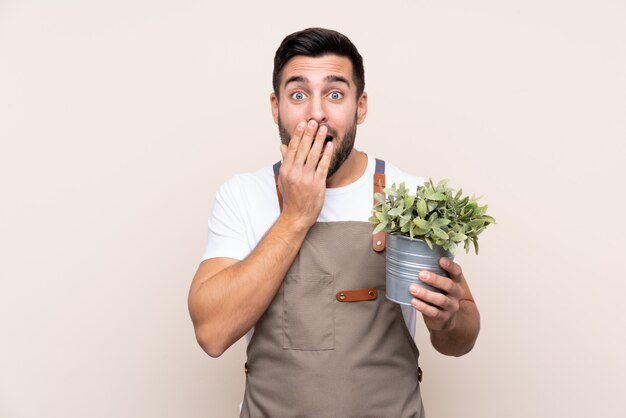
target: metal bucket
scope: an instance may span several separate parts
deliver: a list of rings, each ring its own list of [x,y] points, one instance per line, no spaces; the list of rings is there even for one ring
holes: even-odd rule
[[[426,270],[442,276],[449,277],[449,273],[441,268],[438,261],[440,257],[453,258],[451,253],[436,245],[431,250],[425,241],[417,238],[412,239],[401,235],[387,234],[386,239],[386,296],[389,300],[408,306],[413,298],[408,289],[413,282],[417,285],[439,293],[444,293],[440,290],[418,280],[418,273],[422,270]]]

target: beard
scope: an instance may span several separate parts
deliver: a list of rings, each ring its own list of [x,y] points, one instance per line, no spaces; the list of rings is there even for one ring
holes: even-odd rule
[[[327,125],[328,131],[327,135],[332,136],[335,149],[333,153],[327,175],[327,179],[333,176],[349,156],[353,148],[357,130],[357,116],[356,114],[352,125],[348,127],[344,136],[340,138],[336,131]],[[281,122],[280,116],[278,116],[278,125],[279,133],[282,144],[288,145],[291,139],[291,133],[285,128]]]

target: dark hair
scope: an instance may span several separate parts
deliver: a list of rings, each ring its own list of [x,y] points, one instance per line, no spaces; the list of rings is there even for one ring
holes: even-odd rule
[[[353,69],[353,77],[357,91],[357,100],[364,91],[365,84],[363,60],[354,44],[344,35],[336,31],[322,28],[309,28],[298,32],[293,33],[284,38],[281,44],[277,50],[274,58],[273,85],[274,92],[278,97],[280,80],[282,71],[287,62],[294,57],[299,55],[313,57],[319,57],[324,55],[333,54],[346,57],[351,61]]]

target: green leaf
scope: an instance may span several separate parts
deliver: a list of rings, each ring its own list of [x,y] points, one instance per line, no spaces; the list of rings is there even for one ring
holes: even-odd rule
[[[416,227],[415,227],[413,231],[414,235],[417,236],[423,237],[429,234],[430,232],[430,228],[428,229],[424,229]]]
[[[428,191],[426,193],[426,197],[428,200],[439,201],[444,201],[445,199],[445,195],[442,193],[440,192]]]
[[[382,194],[382,193],[377,192],[374,196],[376,201],[382,204],[385,204],[386,200],[385,195]]]
[[[374,229],[372,234],[374,235],[380,232],[387,226],[387,222],[385,221],[380,223],[374,228]]]
[[[379,220],[379,221],[384,222],[388,222],[388,219],[385,213],[381,212],[376,212],[375,215]]]
[[[432,229],[433,232],[437,237],[442,239],[445,240],[449,239],[449,238],[448,234],[441,229],[437,227],[433,226]]]
[[[426,220],[419,218],[415,218],[413,221],[414,225],[419,228],[421,229],[430,230],[431,226],[430,222],[429,222]]]
[[[424,239],[427,244],[432,251],[433,248],[433,243],[431,239],[427,237],[424,238]]]
[[[484,221],[481,219],[474,219],[470,221],[467,224],[470,228],[475,229],[482,227],[484,225]]]
[[[427,205],[425,201],[426,200],[420,199],[417,204],[416,209],[419,217],[424,219],[426,217],[428,209],[427,210]]]
[[[439,206],[438,202],[434,201],[428,201],[427,205],[428,209],[428,212],[431,212],[435,210]]]
[[[395,188],[395,184],[390,188],[384,188],[383,190],[386,194],[390,196],[397,197],[398,195],[397,191]]]
[[[446,226],[451,222],[450,219],[440,218],[436,218],[432,223],[433,227],[439,227]]]
[[[486,223],[491,224],[496,224],[496,220],[492,217],[487,215],[483,215],[482,218]]]
[[[488,208],[488,205],[483,205],[485,206],[478,207],[474,212],[474,216],[479,217],[483,216],[486,212]]]
[[[413,195],[406,195],[404,199],[405,207],[408,208],[412,208],[413,204],[415,200],[415,196]]]
[[[391,216],[399,216],[403,214],[403,208],[399,207],[395,208],[394,208],[388,211],[388,215]]]
[[[455,242],[461,242],[467,239],[467,236],[464,234],[455,232],[451,232],[450,234],[449,232],[450,239]]]
[[[476,203],[476,202],[471,201],[465,206],[464,211],[474,211],[478,206]]]

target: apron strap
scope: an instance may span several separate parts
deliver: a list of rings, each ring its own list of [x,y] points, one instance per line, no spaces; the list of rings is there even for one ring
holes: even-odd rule
[[[373,196],[376,193],[380,193],[384,195],[385,181],[385,164],[384,160],[376,159],[376,166],[373,181]],[[372,246],[375,252],[382,252],[385,248],[385,233],[382,231],[372,236]],[[281,213],[283,209],[283,201],[281,193],[278,186],[279,171],[281,166],[281,161],[279,161],[273,165],[273,170],[276,190],[280,211]],[[374,197],[373,204],[376,205],[376,201]]]
[[[384,160],[376,159],[376,167],[373,182],[373,190],[374,196],[373,203],[374,207],[377,203],[375,197],[375,193],[381,193],[384,197],[385,179],[385,164]],[[372,247],[374,251],[378,252],[382,252],[385,248],[385,240],[386,236],[383,230],[372,236]]]
[[[273,165],[274,178],[275,182],[277,196],[279,204],[280,211],[282,214],[283,206],[283,201],[281,193],[278,186],[278,182],[279,170],[281,166],[281,161],[279,161]]]

